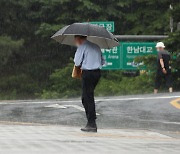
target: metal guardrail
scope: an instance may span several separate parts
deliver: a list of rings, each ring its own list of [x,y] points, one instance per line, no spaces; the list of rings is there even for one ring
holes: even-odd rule
[[[169,37],[167,36],[169,35],[115,35],[115,37],[119,40],[152,40],[150,41],[155,40],[161,40]]]

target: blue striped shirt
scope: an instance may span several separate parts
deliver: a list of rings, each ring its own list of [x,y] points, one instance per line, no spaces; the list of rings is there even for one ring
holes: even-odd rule
[[[84,70],[90,70],[101,69],[103,64],[105,63],[105,62],[102,56],[101,50],[99,46],[87,40],[82,43],[84,44],[82,44],[78,47],[74,58],[75,66],[81,66],[81,69]]]

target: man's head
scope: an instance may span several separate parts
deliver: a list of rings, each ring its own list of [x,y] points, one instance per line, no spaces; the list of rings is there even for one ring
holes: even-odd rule
[[[76,46],[78,46],[82,44],[87,38],[87,36],[77,35],[74,36],[75,40],[74,38]]]
[[[162,42],[158,42],[156,45],[157,52],[158,51],[163,51],[165,47],[164,43]]]

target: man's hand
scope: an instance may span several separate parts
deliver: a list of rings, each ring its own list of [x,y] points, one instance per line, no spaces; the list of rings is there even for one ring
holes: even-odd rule
[[[167,72],[165,68],[163,68],[162,71],[164,74],[167,74]]]

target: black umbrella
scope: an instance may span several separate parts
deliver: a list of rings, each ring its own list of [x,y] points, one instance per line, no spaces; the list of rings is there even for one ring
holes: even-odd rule
[[[54,34],[51,38],[52,38],[61,43],[61,44],[65,44],[74,46],[75,45],[74,40],[74,36],[76,35],[80,35],[87,36],[87,39],[92,42],[95,43],[101,47],[99,48],[107,48],[109,49],[119,45],[119,43],[117,39],[116,39],[112,33],[108,32],[105,28],[101,26],[95,25],[88,23],[75,23],[71,25],[69,25],[64,27]]]

